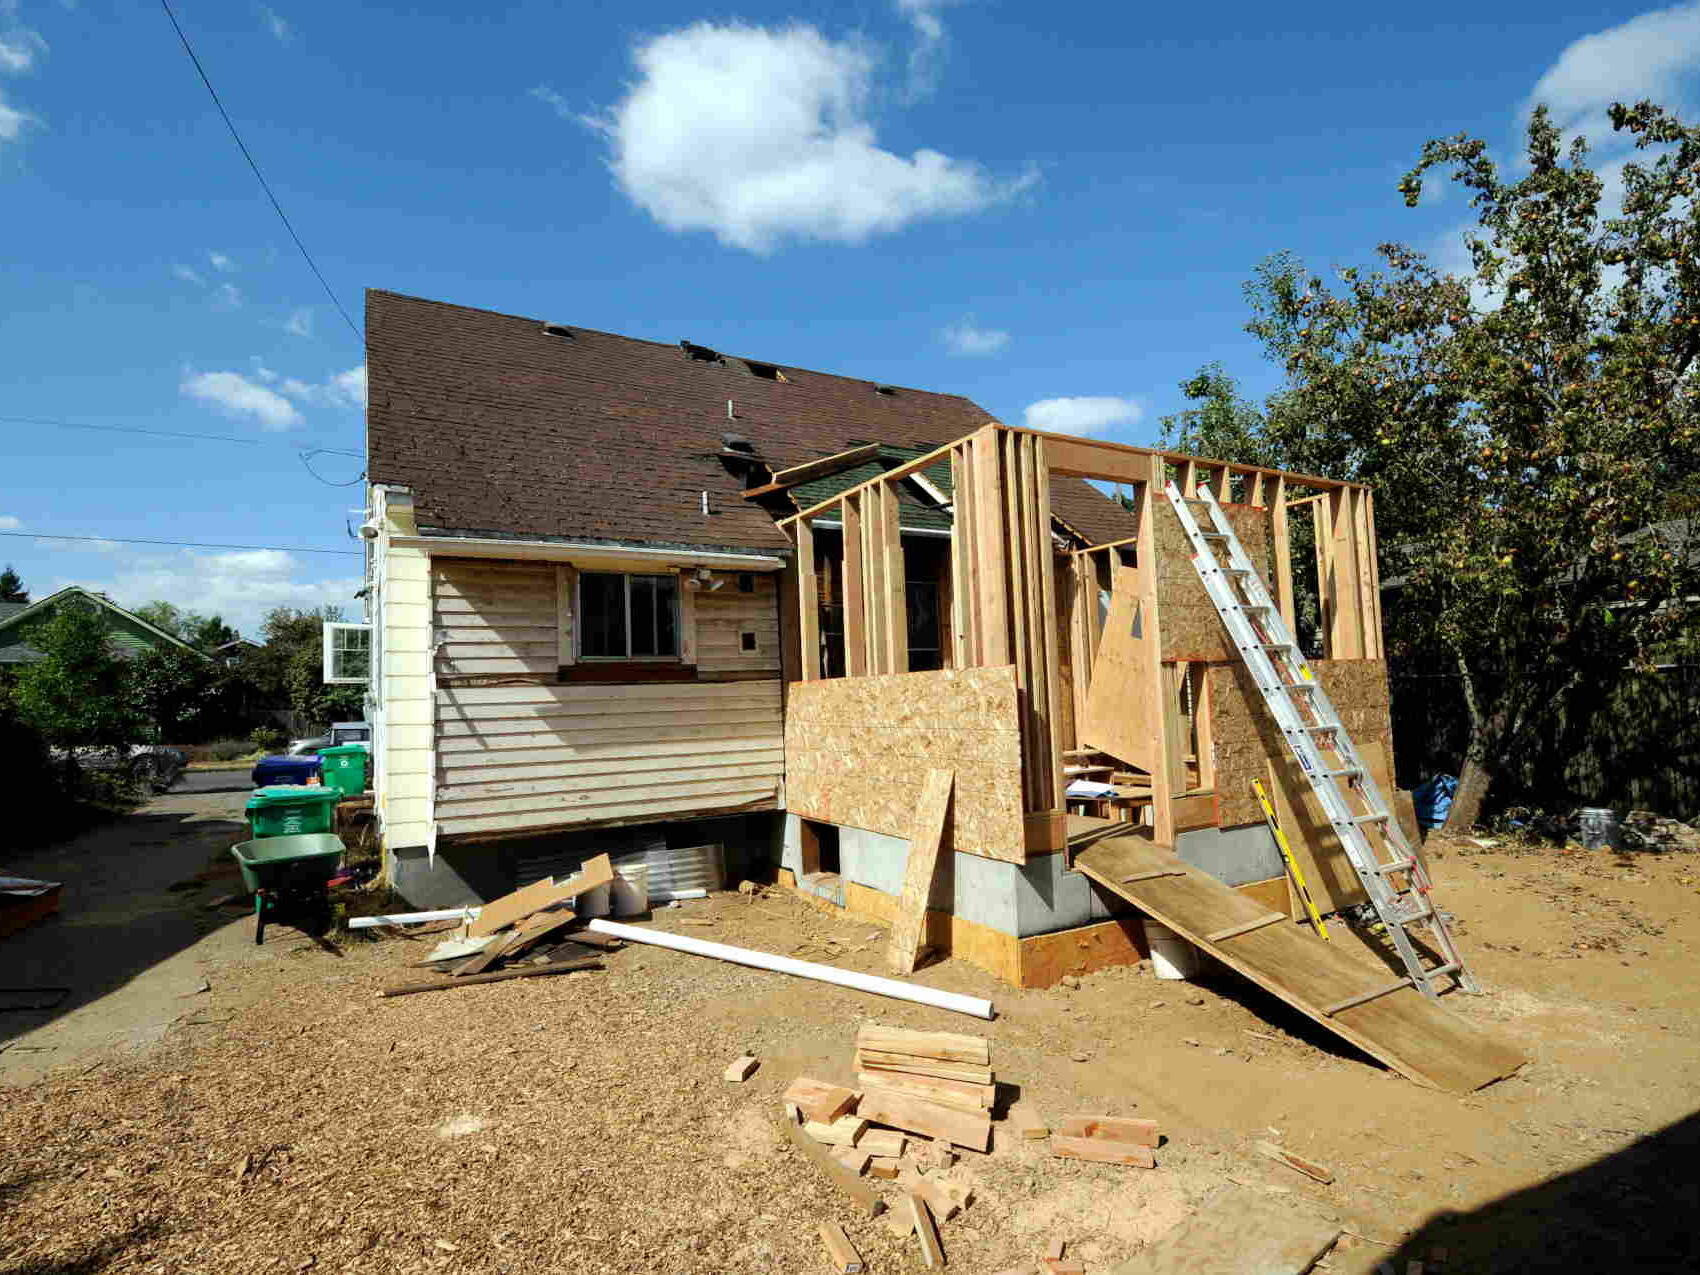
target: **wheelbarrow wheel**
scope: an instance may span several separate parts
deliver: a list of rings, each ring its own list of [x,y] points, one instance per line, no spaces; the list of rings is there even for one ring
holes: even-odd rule
[[[263,939],[266,922],[266,893],[263,889],[255,891],[255,916],[256,920],[255,935],[255,942],[256,946],[263,945]]]

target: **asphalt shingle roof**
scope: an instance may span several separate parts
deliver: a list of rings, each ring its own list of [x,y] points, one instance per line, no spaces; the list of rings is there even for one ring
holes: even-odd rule
[[[873,382],[784,366],[784,381],[764,378],[739,356],[704,362],[670,346],[574,327],[568,336],[547,335],[540,321],[373,290],[367,293],[369,478],[411,488],[420,528],[523,537],[563,537],[772,551],[790,543],[768,512],[741,498],[744,483],[717,458],[728,431],[752,442],[758,459],[779,470],[874,440],[912,456],[968,434],[994,418],[965,397],[900,388],[882,394]],[[1053,482],[1053,512],[1096,542],[1130,535],[1131,517],[1083,481],[1060,478]]]

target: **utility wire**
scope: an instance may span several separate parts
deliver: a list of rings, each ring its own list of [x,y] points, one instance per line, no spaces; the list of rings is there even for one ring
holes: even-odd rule
[[[338,455],[364,459],[363,453],[345,449],[314,447],[277,440],[154,429],[143,427],[88,423],[45,418],[0,415],[0,421],[14,423],[143,435],[201,441],[218,441],[248,445],[288,447],[310,455]]]
[[[245,144],[171,7],[169,0],[161,0],[162,7],[180,39],[187,53],[238,147],[284,226],[312,272],[317,278],[333,306],[345,321],[358,342],[362,342],[361,332],[339,300],[293,226],[250,151]]]
[[[85,536],[65,535],[42,531],[29,532],[19,531],[3,531],[0,536],[23,538],[104,543],[115,543],[248,551],[269,551],[357,556],[363,556],[363,551],[316,548],[225,544],[97,536]]]

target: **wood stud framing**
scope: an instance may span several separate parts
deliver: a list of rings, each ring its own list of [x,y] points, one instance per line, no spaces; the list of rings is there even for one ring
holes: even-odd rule
[[[1380,611],[1372,496],[1362,486],[1257,467],[992,424],[781,520],[797,542],[802,680],[820,678],[820,585],[815,570],[812,520],[838,520],[842,526],[845,671],[852,677],[908,672],[909,651],[899,494],[902,481],[947,462],[952,480],[946,647],[951,668],[1015,666],[1019,696],[1024,808],[1032,814],[1055,812],[1063,806],[1062,750],[1074,745],[1066,724],[1079,718],[1096,650],[1100,551],[1112,575],[1126,569],[1117,556],[1131,546],[1142,622],[1154,634],[1160,624],[1153,521],[1171,472],[1189,496],[1205,484],[1222,503],[1240,502],[1270,509],[1274,575],[1270,583],[1288,627],[1294,622],[1294,586],[1290,558],[1289,510],[1304,503],[1312,508],[1327,655],[1335,659],[1381,659]],[[1139,525],[1137,536],[1066,553],[1053,541],[1050,482],[1058,474],[1130,486]],[[1184,788],[1186,744],[1177,712],[1162,722],[1151,776],[1154,835],[1159,844],[1173,843],[1175,799]],[[1175,687],[1156,641],[1149,643],[1152,685]]]

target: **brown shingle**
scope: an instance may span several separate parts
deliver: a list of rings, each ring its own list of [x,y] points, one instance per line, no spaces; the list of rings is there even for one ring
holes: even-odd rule
[[[907,389],[878,394],[872,382],[785,367],[786,382],[759,378],[736,356],[717,363],[689,359],[680,348],[574,327],[570,339],[544,334],[541,321],[371,290],[367,295],[369,478],[410,487],[421,527],[516,536],[571,537],[772,550],[789,544],[768,514],[741,499],[742,484],[717,458],[727,431],[750,440],[758,457],[776,470],[869,441],[932,448],[968,434],[994,418],[965,397]],[[1053,486],[1054,513],[1096,542],[1131,534],[1128,515],[1083,482],[1060,478]],[[711,514],[702,513],[702,492],[709,492]],[[735,402],[736,420],[726,418],[727,400]]]

